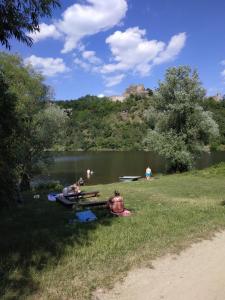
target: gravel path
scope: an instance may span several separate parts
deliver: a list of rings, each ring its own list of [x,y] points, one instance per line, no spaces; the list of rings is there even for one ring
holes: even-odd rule
[[[221,232],[216,234],[212,240],[207,240],[194,244],[190,247],[182,252],[178,255],[169,255],[153,261],[153,269],[139,269],[131,271],[122,283],[117,283],[112,290],[104,292],[100,290],[95,293],[93,299],[104,300],[225,300],[225,232]]]

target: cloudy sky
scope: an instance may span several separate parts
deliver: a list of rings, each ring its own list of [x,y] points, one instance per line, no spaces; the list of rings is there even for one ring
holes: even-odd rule
[[[74,99],[87,94],[96,95],[120,95],[128,85],[142,83],[147,87],[154,89],[163,78],[166,69],[173,66],[188,65],[198,69],[202,83],[208,89],[208,94],[225,93],[225,0],[103,0],[61,0],[62,7],[54,11],[52,19],[42,19],[40,27],[40,32],[33,35],[34,45],[30,48],[13,41],[11,52],[17,52],[23,57],[26,64],[31,64],[45,75],[47,83],[54,87],[56,99]]]

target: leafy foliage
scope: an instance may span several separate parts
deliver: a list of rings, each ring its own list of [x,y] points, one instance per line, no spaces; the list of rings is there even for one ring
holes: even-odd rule
[[[60,5],[58,0],[0,0],[0,43],[10,50],[10,45],[9,40],[13,37],[22,42],[27,44],[28,46],[32,46],[32,38],[26,33],[31,33],[39,30],[39,19],[42,17],[47,17],[51,16],[51,12],[52,8],[58,7]]]
[[[14,109],[10,112],[17,120],[18,133],[15,136],[13,140],[14,144],[13,152],[16,162],[16,171],[13,177],[20,182],[20,186],[23,190],[29,188],[30,180],[35,171],[41,166],[50,161],[50,153],[44,150],[51,148],[59,139],[62,140],[68,117],[59,107],[51,104],[49,104],[49,88],[44,84],[42,76],[34,71],[31,67],[24,66],[20,57],[13,55],[9,55],[4,53],[0,53],[0,63],[2,71],[4,74],[7,85],[6,93],[14,95],[16,100],[14,102]]]
[[[150,149],[154,149],[154,151],[158,153],[166,159],[168,163],[168,169],[172,171],[177,171],[175,170],[183,171],[187,170],[191,168],[193,163],[193,158],[182,136],[180,135],[174,135],[173,131],[164,132],[160,133],[154,130],[149,130],[147,137],[145,141]]]
[[[203,150],[204,146],[209,144],[219,136],[218,124],[212,119],[212,113],[204,110],[199,103],[203,102],[205,92],[200,83],[197,72],[192,70],[188,67],[169,68],[166,73],[165,81],[160,83],[158,90],[155,94],[154,113],[157,117],[145,140],[147,148],[157,152],[169,160],[169,169],[183,171],[190,169],[193,165],[195,157]]]
[[[141,98],[132,96],[122,103],[120,102],[113,102],[106,98],[100,99],[96,96],[87,96],[77,100],[65,101],[57,101],[57,104],[64,109],[71,109],[70,125],[66,148],[64,149],[71,150],[79,149],[88,150],[98,150],[102,149],[121,150],[138,150],[142,148],[141,142],[146,133],[147,127],[146,118],[144,112],[151,105],[151,98],[149,97]]]
[[[168,169],[175,171],[182,171],[190,169],[194,164],[196,156],[208,145],[212,147],[223,141],[222,137],[225,131],[225,126],[223,130],[224,117],[221,111],[215,109],[214,105],[221,108],[223,104],[206,104],[210,102],[205,96],[205,92],[200,83],[197,72],[192,70],[188,67],[182,67],[169,69],[166,74],[166,78],[165,82],[161,82],[158,89],[153,93],[149,93],[144,96],[131,94],[124,102],[113,102],[106,98],[101,99],[89,95],[78,100],[62,101],[56,103],[65,109],[70,110],[70,119],[69,132],[65,149],[70,150],[80,149],[87,150],[101,150],[105,149],[118,150],[139,150],[143,149],[156,151],[167,159],[168,163]],[[219,138],[218,122],[221,134],[221,138]]]
[[[0,119],[0,175],[0,205],[7,204],[8,200],[12,201],[15,197],[15,184],[14,180],[16,163],[14,150],[15,140],[17,134],[18,128],[18,121],[15,112],[16,103],[17,99],[15,95],[11,92],[9,92],[9,88],[5,78],[5,74],[0,69],[0,112],[1,110]]]
[[[213,115],[213,117],[219,126],[220,136],[217,140],[215,140],[212,146],[216,147],[215,148],[220,144],[225,144],[225,102],[224,100],[219,102],[215,101],[213,98],[209,97],[210,98],[204,99],[201,103],[202,107],[206,110],[211,111],[211,112]]]

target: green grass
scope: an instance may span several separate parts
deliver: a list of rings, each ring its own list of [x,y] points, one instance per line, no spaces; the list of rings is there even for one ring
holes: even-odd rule
[[[139,266],[151,266],[151,259],[169,252],[178,252],[192,242],[207,237],[211,237],[214,232],[225,228],[225,207],[221,204],[225,199],[224,193],[225,185],[225,164],[220,164],[219,166],[200,171],[195,171],[183,174],[163,176],[157,180],[147,181],[143,180],[130,183],[118,183],[84,188],[88,190],[97,189],[101,191],[101,199],[105,199],[111,195],[115,189],[119,190],[124,197],[127,208],[133,211],[132,217],[126,218],[111,217],[105,209],[95,209],[98,218],[96,222],[81,224],[77,223],[70,225],[67,221],[74,216],[74,212],[63,207],[56,203],[47,202],[46,194],[42,190],[41,199],[33,199],[32,195],[27,194],[24,206],[10,211],[2,211],[0,215],[0,299],[90,299],[92,291],[99,287],[111,287],[116,280],[120,279],[132,268]]]

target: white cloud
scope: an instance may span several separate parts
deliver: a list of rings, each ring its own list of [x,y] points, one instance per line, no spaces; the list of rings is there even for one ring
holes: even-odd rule
[[[221,73],[222,76],[225,80],[225,68]]]
[[[221,60],[221,65],[225,65],[225,60],[223,60],[222,62]]]
[[[160,53],[159,56],[154,59],[154,64],[159,64],[171,61],[171,60],[175,59],[180,52],[184,46],[186,41],[186,33],[180,33],[178,34],[173,36],[170,41],[168,45],[165,50]]]
[[[99,93],[98,98],[104,98],[106,96],[104,94],[100,94]]]
[[[75,65],[77,65],[87,72],[91,71],[94,72],[99,72],[100,65],[102,62],[102,60],[96,56],[95,51],[89,51],[84,49],[86,48],[82,48],[80,57],[77,57],[77,54],[73,54],[74,58],[75,57],[74,61]]]
[[[105,65],[96,55],[95,51],[88,51],[84,49],[81,52],[81,58],[73,60],[74,62],[86,71],[90,71],[102,74],[104,80],[107,87],[111,87],[120,83],[128,73],[144,76],[148,76],[150,74],[152,67],[175,59],[185,45],[186,37],[186,33],[180,33],[171,37],[167,46],[165,42],[154,40],[148,40],[146,37],[146,31],[138,28],[137,26],[132,28],[128,28],[125,32],[117,31],[107,38],[106,43],[108,44],[112,54],[110,60],[113,62]]]
[[[125,32],[117,31],[106,39],[106,43],[110,45],[109,46],[113,56],[113,58],[116,63],[108,64],[104,65],[102,69],[102,73],[105,74],[114,72],[119,71],[123,71],[132,70],[142,75],[146,75],[150,71],[150,67],[149,62],[154,59],[159,52],[163,49],[164,43],[153,40],[149,41],[145,39],[146,31],[142,30],[137,27],[132,28],[128,28]]]
[[[92,35],[111,28],[120,23],[123,18],[125,17],[127,9],[128,9],[127,0],[112,0],[108,1],[104,0],[84,0],[81,5],[77,3],[67,8],[62,15],[62,19],[56,20],[54,24],[49,25],[42,23],[40,27],[40,32],[35,33],[30,35],[36,42],[44,39],[49,37],[56,38],[63,36],[65,41],[64,46],[62,53],[67,53],[79,46],[79,43],[84,37]]]
[[[77,65],[86,71],[90,71],[92,67],[91,64],[88,63],[78,58],[75,58],[74,61],[75,65]]]
[[[109,46],[112,53],[112,58],[115,63],[106,64],[102,66],[101,71],[102,74],[110,74],[110,73],[130,71],[131,72],[140,74],[141,76],[145,76],[149,75],[151,69],[154,64],[158,64],[169,61],[175,58],[179,53],[183,47],[185,43],[186,37],[186,33],[181,33],[172,37],[168,45],[161,41],[153,40],[146,40],[146,31],[142,30],[137,27],[129,28],[125,32],[117,31],[106,39],[106,42]]]
[[[55,58],[55,59],[50,57],[48,58],[38,57],[34,55],[32,55],[24,60],[25,64],[30,64],[36,69],[46,76],[55,76],[55,75],[67,72],[70,70],[65,64],[62,58]]]
[[[105,83],[106,87],[111,87],[117,85],[125,78],[125,74],[118,74],[120,75],[110,76],[104,76]]]
[[[96,56],[95,51],[85,51],[82,53],[82,57],[88,61],[89,61],[89,63],[96,65],[100,64],[102,63],[101,59]]]
[[[37,42],[41,40],[45,39],[49,37],[51,37],[55,39],[58,39],[63,36],[62,35],[57,29],[55,25],[51,24],[52,25],[48,25],[44,23],[41,23],[40,26],[40,31],[38,32],[27,34],[34,40],[32,41]]]
[[[92,35],[105,30],[111,28],[116,25],[122,20],[126,13],[127,9],[127,2],[124,0],[112,0],[108,1],[104,0],[86,0],[86,4],[75,4],[69,7],[63,14],[63,18],[59,21],[57,25],[60,31],[65,34],[65,43],[62,52],[66,53],[76,48],[77,44],[83,37]]]

